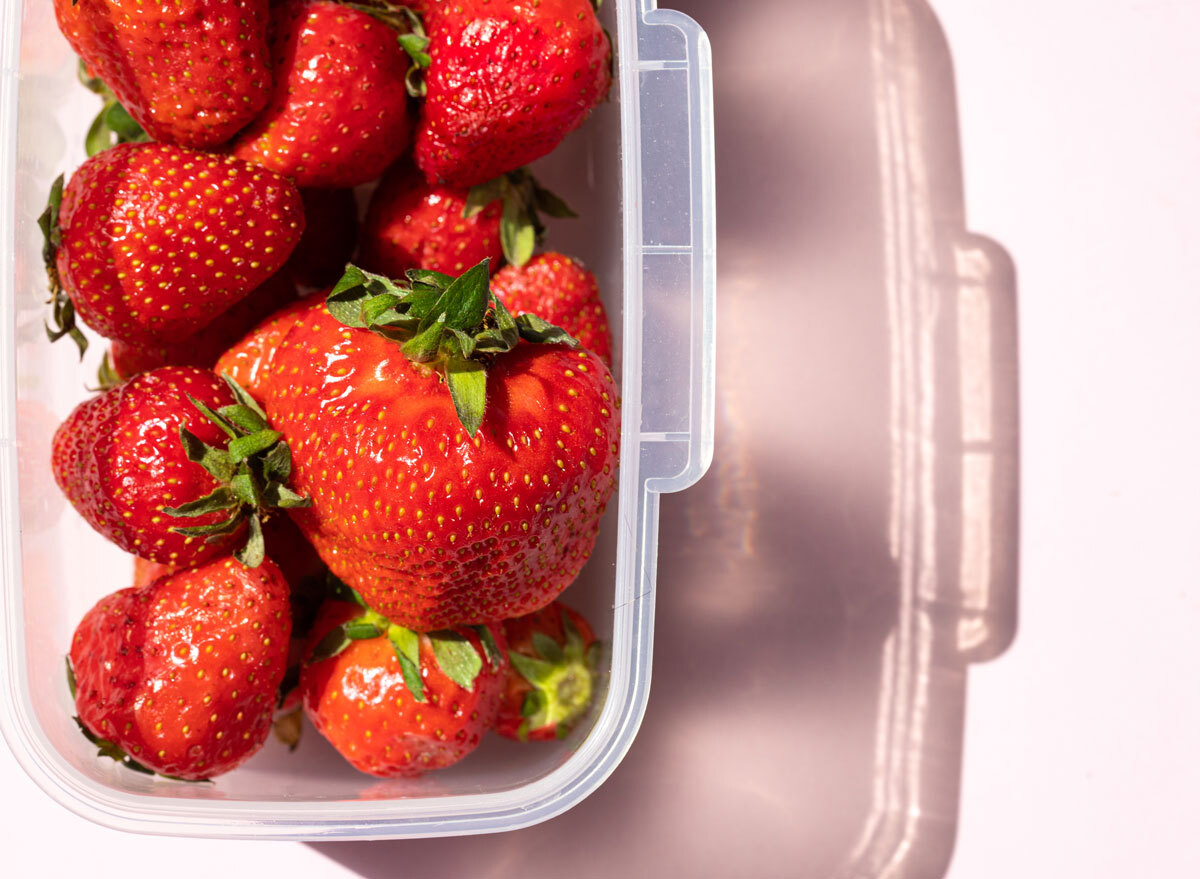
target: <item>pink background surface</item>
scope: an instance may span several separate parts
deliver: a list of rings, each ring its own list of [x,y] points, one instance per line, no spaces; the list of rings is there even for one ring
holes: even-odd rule
[[[970,671],[962,805],[953,879],[1200,874],[1193,822],[1200,806],[1200,725],[1197,555],[1200,423],[1194,400],[1200,357],[1200,260],[1196,207],[1200,202],[1200,85],[1194,51],[1200,7],[1180,0],[936,0],[958,69],[970,225],[1007,245],[1020,271],[1023,394],[1023,574],[1019,636],[1005,657]],[[803,270],[805,254],[836,246],[833,235],[854,211],[812,165],[844,148],[835,130],[813,125],[828,105],[799,100],[839,50],[836,3],[776,0],[739,4],[681,0],[677,5],[710,30],[717,67],[721,395],[717,459],[706,481],[684,495],[664,498],[654,686],[645,724],[626,761],[596,794],[568,814],[536,828],[500,836],[393,843],[307,845],[133,838],[90,825],[51,803],[0,748],[0,813],[11,834],[5,857],[16,875],[59,874],[55,858],[66,849],[95,876],[191,876],[243,875],[253,867],[304,876],[474,875],[479,876],[823,876],[863,793],[812,752],[796,753],[794,733],[852,751],[836,737],[855,726],[854,639],[832,643],[816,570],[843,577],[864,542],[851,526],[869,519],[855,508],[857,473],[802,463],[827,459],[855,416],[838,391],[839,350],[822,351],[822,321],[837,315],[809,292],[832,278]],[[764,353],[754,320],[783,306],[798,320],[797,340],[829,358],[827,373],[796,377],[805,407],[776,406],[768,391],[787,377],[788,358]],[[824,28],[828,54],[793,52],[795,28]]]

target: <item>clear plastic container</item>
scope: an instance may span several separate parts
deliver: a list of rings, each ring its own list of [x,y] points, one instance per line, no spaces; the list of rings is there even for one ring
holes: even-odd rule
[[[691,486],[708,468],[713,448],[714,183],[710,53],[705,34],[687,17],[632,0],[604,3],[601,17],[617,41],[617,81],[611,98],[537,172],[587,219],[554,223],[549,237],[553,248],[581,256],[596,273],[617,331],[624,424],[620,486],[592,560],[566,597],[584,611],[611,646],[606,686],[590,719],[561,744],[526,747],[492,736],[461,765],[416,781],[374,779],[351,770],[310,727],[294,755],[274,741],[244,767],[210,785],[192,785],[139,775],[98,757],[74,727],[62,660],[75,623],[100,596],[130,583],[130,560],[93,532],[63,501],[50,475],[48,444],[57,424],[83,397],[102,347],[97,337],[82,369],[67,344],[47,345],[43,329],[45,282],[37,220],[52,178],[79,165],[87,122],[97,109],[94,98],[75,83],[75,60],[56,29],[48,0],[5,0],[0,9],[0,339],[0,578],[3,585],[0,726],[19,763],[57,802],[101,824],[129,831],[198,836],[318,839],[433,836],[506,830],[540,822],[573,806],[603,782],[628,750],[646,706],[649,686],[660,494]]]

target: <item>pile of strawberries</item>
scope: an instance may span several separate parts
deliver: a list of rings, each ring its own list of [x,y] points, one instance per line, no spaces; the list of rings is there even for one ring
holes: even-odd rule
[[[588,560],[617,478],[620,414],[608,322],[593,276],[569,256],[536,251],[546,232],[540,215],[574,216],[525,166],[552,151],[609,92],[613,49],[588,0],[235,0],[53,0],[59,26],[80,58],[82,79],[104,102],[87,136],[88,161],[54,187],[42,222],[53,306],[48,335],[88,345],[82,325],[109,340],[98,392],[75,409],[54,435],[52,462],[57,484],[89,525],[136,558],[133,584],[101,599],[77,625],[66,666],[81,731],[106,755],[136,770],[187,780],[208,779],[237,767],[261,748],[272,729],[294,744],[302,713],[358,770],[399,777],[452,765],[472,751],[489,729],[522,740],[560,737],[587,712],[596,684],[598,643],[586,619],[556,600]],[[360,229],[357,204],[371,199]]]

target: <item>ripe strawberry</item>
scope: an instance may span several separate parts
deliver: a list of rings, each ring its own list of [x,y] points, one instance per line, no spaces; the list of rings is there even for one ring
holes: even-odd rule
[[[304,221],[299,193],[289,181],[241,161],[160,144],[124,144],[86,160],[64,189],[57,182],[42,223],[47,239],[45,255],[51,278],[58,338],[74,329],[74,312],[104,336],[134,345],[177,340],[193,335],[236,302],[261,285],[285,263],[299,239]]]
[[[557,217],[575,217],[565,203],[540,185],[524,168],[468,190],[430,183],[408,161],[392,166],[373,196],[363,232],[361,263],[370,270],[391,277],[403,277],[408,269],[425,269],[457,275],[488,257],[493,272],[499,268],[501,257],[518,266],[528,260],[545,230],[538,211]]]
[[[589,624],[578,612],[557,601],[538,611],[503,623],[510,665],[495,728],[501,735],[522,741],[562,739],[586,713],[594,696],[599,646]]]
[[[229,139],[266,105],[270,87],[267,46],[268,0],[189,0],[171,3],[136,0],[53,0],[60,30],[94,75],[103,80],[133,117],[155,140],[198,148],[217,145]]]
[[[606,367],[594,354],[562,345],[534,345],[531,341],[575,342],[568,335],[528,314],[514,320],[487,289],[487,266],[481,263],[456,281],[433,273],[410,273],[410,291],[351,267],[324,307],[316,306],[295,324],[275,354],[263,397],[264,407],[293,450],[296,486],[313,498],[311,509],[293,511],[293,516],[336,576],[360,592],[370,606],[395,622],[422,631],[528,614],[551,601],[574,580],[593,548],[601,516],[616,483],[619,425],[617,389]]]
[[[332,0],[283,0],[272,8],[271,51],[275,82],[269,105],[232,144],[233,154],[294,179],[300,187],[352,187],[375,179],[406,150],[412,134],[405,80],[411,59],[399,43],[396,27],[367,12]]]
[[[346,189],[307,189],[301,191],[306,220],[305,231],[286,268],[298,285],[315,288],[327,288],[341,277],[356,248],[358,237],[358,210],[353,191]]]
[[[324,297],[305,297],[290,304],[267,317],[221,355],[213,370],[219,374],[228,375],[257,400],[263,399],[263,383],[269,374],[269,367],[280,344],[297,321],[316,305],[323,305]]]
[[[236,302],[199,333],[173,343],[132,344],[116,341],[111,344],[106,365],[112,374],[101,378],[102,386],[129,379],[138,374],[167,365],[192,366],[211,368],[222,354],[256,324],[297,299],[298,290],[286,272],[280,272],[273,276],[251,294]]]
[[[439,0],[429,3],[430,65],[425,74],[426,93],[414,149],[416,162],[429,179],[466,187],[492,179],[550,153],[606,97],[611,81],[611,47],[589,0],[544,0],[530,4],[492,0]]]
[[[290,473],[290,453],[255,404],[237,385],[226,386],[209,371],[188,367],[165,367],[142,375],[80,404],[54,434],[52,467],[58,486],[90,525],[125,550],[158,563],[188,567],[229,552],[248,531],[247,543],[236,555],[247,564],[258,565],[264,554],[259,508],[300,505],[309,502],[284,487]]]
[[[323,605],[313,630],[314,651],[302,671],[300,688],[306,713],[314,725],[357,770],[383,777],[410,776],[453,765],[475,749],[495,718],[507,667],[503,650],[503,636],[498,625],[470,627],[420,634],[402,627],[352,601],[332,600]]]
[[[492,284],[496,294],[514,314],[531,312],[561,327],[578,339],[581,344],[595,353],[609,366],[612,360],[611,334],[606,313],[595,278],[581,263],[561,254],[551,252],[539,255],[523,266],[507,266],[494,277]]]
[[[222,558],[198,568],[165,576],[146,586],[125,588],[102,599],[86,614],[73,635],[68,670],[81,731],[100,748],[99,752],[134,768],[190,780],[209,778],[236,768],[260,748],[268,735],[275,698],[284,670],[290,627],[287,583],[269,559],[253,570],[230,558]]]

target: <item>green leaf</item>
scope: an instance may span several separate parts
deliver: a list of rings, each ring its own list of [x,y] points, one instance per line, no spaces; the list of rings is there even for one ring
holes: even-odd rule
[[[502,175],[483,183],[475,185],[469,190],[462,213],[463,219],[469,219],[477,214],[490,204],[503,198],[509,188],[509,182],[506,176]]]
[[[445,363],[445,378],[459,419],[469,436],[475,436],[481,425],[485,413],[487,372],[483,365],[477,361],[452,358]]]
[[[227,452],[210,446],[202,441],[184,427],[179,428],[180,439],[189,460],[199,464],[219,482],[226,483],[233,477],[236,469]]]
[[[240,435],[234,427],[224,418],[204,403],[192,397],[189,393],[188,398],[194,407],[199,411],[209,420],[221,428],[231,439],[235,439]]]
[[[531,637],[532,646],[537,654],[543,659],[552,663],[561,663],[565,661],[565,657],[561,647],[553,638],[543,632],[535,631]]]
[[[198,537],[202,536],[211,539],[235,532],[241,525],[245,519],[244,513],[240,508],[224,520],[215,524],[196,526],[172,526],[171,531],[186,536]]]
[[[255,399],[234,379],[226,372],[222,372],[220,376],[233,394],[238,404],[247,408],[260,417],[264,422],[268,421],[266,413]]]
[[[431,41],[423,35],[410,33],[399,35],[397,39],[400,45],[415,63],[422,68],[428,68],[432,59],[426,51]]]
[[[216,412],[236,427],[251,433],[269,429],[269,423],[266,419],[250,408],[240,404],[223,406]]]
[[[122,104],[114,100],[107,108],[105,112],[105,122],[107,126],[116,136],[118,143],[145,142],[148,138],[147,134],[133,118]]]
[[[419,635],[411,630],[394,624],[388,628],[388,635],[400,665],[405,685],[416,702],[426,702],[419,670]]]
[[[450,329],[450,335],[443,340],[447,346],[451,356],[462,359],[468,359],[472,357],[476,347],[476,339],[457,329]]]
[[[381,293],[370,298],[362,304],[361,315],[363,320],[367,326],[372,326],[387,313],[391,311],[401,302],[403,297],[389,293]]]
[[[269,482],[262,491],[263,504],[268,507],[275,507],[283,509],[307,508],[312,506],[313,502],[311,497],[300,495],[286,486],[276,482]]]
[[[561,197],[538,184],[535,179],[533,182],[534,204],[537,210],[554,218],[577,218],[578,214],[573,211]]]
[[[362,305],[373,295],[367,288],[367,276],[361,269],[351,264],[346,266],[344,274],[327,296],[327,306],[331,315],[345,326],[362,328],[367,326],[362,315]]]
[[[292,459],[290,448],[286,442],[280,442],[270,449],[262,458],[263,475],[265,480],[272,482],[284,483],[290,478],[292,467]]]
[[[561,328],[554,325],[531,313],[525,313],[516,317],[515,321],[522,339],[535,343],[556,344],[564,344],[572,348],[579,348],[580,342]]]
[[[500,234],[502,250],[508,262],[513,265],[522,266],[532,257],[537,237],[536,228],[523,208],[520,199],[509,198],[505,200],[500,223]]]
[[[306,666],[335,657],[349,647],[352,641],[347,635],[345,625],[340,625],[329,631],[316,645],[305,663]]]
[[[107,123],[107,108],[112,105],[106,104],[94,118],[85,136],[85,154],[90,158],[112,147],[113,143],[113,134]]]
[[[351,620],[344,625],[346,637],[352,640],[367,640],[376,638],[381,636],[383,632],[376,624],[368,620]]]
[[[238,506],[238,501],[228,487],[222,485],[206,496],[183,504],[177,507],[164,507],[162,511],[171,516],[189,518],[201,516],[218,511],[232,508]]]
[[[594,673],[598,671],[599,665],[602,655],[602,643],[599,641],[594,641],[587,649],[585,653],[585,663],[589,670]]]
[[[453,276],[433,270],[418,268],[406,270],[406,278],[414,285],[421,283],[426,284],[439,290],[445,290],[456,280]]]
[[[465,638],[454,631],[445,630],[429,634],[435,657],[439,666],[444,674],[464,689],[471,690],[478,675],[482,668],[482,659],[474,646]]]
[[[248,536],[245,544],[234,553],[234,557],[244,565],[251,568],[258,568],[265,559],[265,544],[260,517],[256,511],[249,516]]]
[[[531,718],[537,715],[545,709],[546,705],[546,696],[541,690],[535,689],[531,689],[526,695],[522,703],[521,710],[521,716],[527,718]]]
[[[481,262],[474,266],[458,278],[446,289],[445,296],[446,325],[453,329],[473,331],[482,323],[489,303],[489,258],[484,258]]]
[[[67,681],[69,690],[72,700],[76,700],[77,690],[77,681],[75,675],[69,656],[64,657],[66,668]]]
[[[281,434],[271,429],[268,429],[232,440],[228,445],[228,453],[233,463],[241,463],[250,457],[271,447],[281,439]]]
[[[529,657],[512,649],[509,654],[509,658],[512,665],[524,679],[535,686],[542,684],[548,681],[555,672],[555,668],[552,664],[536,658]]]
[[[503,661],[503,655],[496,641],[491,629],[488,625],[480,624],[472,627],[478,634],[492,669],[498,668]]]
[[[123,380],[116,370],[112,361],[110,352],[106,351],[99,366],[97,374],[98,389],[102,391],[111,389],[121,384]]]
[[[425,329],[414,336],[402,346],[402,350],[405,355],[416,362],[428,362],[436,358],[445,329],[444,322],[444,314],[435,320]]]
[[[240,501],[252,507],[258,507],[262,502],[262,497],[255,479],[246,465],[242,464],[235,476],[229,482],[229,487]]]

